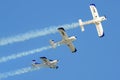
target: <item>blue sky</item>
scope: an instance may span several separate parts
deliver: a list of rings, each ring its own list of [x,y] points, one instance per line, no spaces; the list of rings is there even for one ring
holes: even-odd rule
[[[105,34],[106,35],[102,38],[97,37],[97,32],[95,26],[96,25],[87,25],[85,28],[85,32],[81,32],[81,31],[80,27],[74,28],[75,29],[70,29],[66,31],[69,36],[73,35],[77,36],[77,40],[73,42],[77,49],[77,51],[74,55],[70,52],[69,48],[64,45],[60,46],[55,49],[50,49],[37,53],[23,57],[12,60],[10,60],[6,62],[0,63],[0,73],[4,73],[6,72],[13,71],[26,67],[31,66],[31,59],[35,59],[40,62],[39,57],[44,56],[45,56],[51,59],[58,59],[60,60],[58,64],[59,68],[57,70],[53,69],[45,68],[31,72],[26,73],[6,78],[3,78],[3,80],[24,80],[22,79],[29,80],[120,80],[120,63],[119,65],[120,57],[120,42],[119,44],[120,39],[119,34],[120,30],[119,23],[119,16],[120,12],[118,8],[120,7],[119,5],[119,1],[117,2],[110,0],[112,1],[107,1],[103,0],[99,1],[93,0],[86,0],[82,1],[78,0],[62,0],[58,1],[54,0],[50,1],[44,0],[18,0],[20,1],[12,0],[7,0],[3,1],[0,1],[0,39],[24,33],[31,31],[40,30],[51,26],[55,26],[67,24],[72,24],[73,22],[77,23],[80,18],[84,21],[91,19],[92,19],[92,16],[89,8],[89,4],[93,3],[97,5],[96,6],[98,10],[100,16],[105,15],[107,16],[107,20],[103,22],[102,23]],[[50,34],[45,36],[39,37],[21,42],[17,42],[12,44],[1,46],[0,47],[0,57],[18,53],[31,50],[49,45],[49,40],[53,38],[56,42],[57,41],[61,40],[61,37],[59,33],[54,33],[56,34]]]

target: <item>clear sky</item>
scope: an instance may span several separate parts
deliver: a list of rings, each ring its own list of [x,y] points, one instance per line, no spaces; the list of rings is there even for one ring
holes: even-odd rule
[[[64,45],[60,46],[55,49],[51,49],[45,50],[41,52],[37,52],[31,55],[26,56],[6,61],[8,62],[1,62],[0,65],[0,73],[2,74],[10,71],[11,72],[24,68],[31,66],[32,59],[36,59],[39,63],[40,62],[39,57],[45,56],[46,57],[52,59],[58,59],[60,60],[58,64],[59,68],[57,70],[55,69],[44,68],[30,72],[27,72],[23,74],[17,75],[11,77],[3,78],[3,80],[120,80],[120,38],[119,34],[120,34],[119,20],[120,12],[118,8],[120,7],[119,1],[109,0],[111,1],[103,0],[98,1],[94,0],[58,0],[60,1],[52,0],[6,0],[2,1],[0,1],[0,40],[7,37],[14,36],[26,33],[26,32],[40,30],[51,26],[55,26],[67,24],[78,23],[78,19],[80,19],[80,18],[84,21],[92,19],[92,16],[90,11],[89,6],[92,3],[96,4],[96,6],[98,10],[100,16],[106,15],[107,16],[107,20],[103,22],[102,23],[105,34],[104,38],[99,38],[96,30],[95,25],[87,25],[85,28],[85,32],[81,32],[81,30],[79,26],[75,28],[67,30],[66,31],[69,36],[73,36],[73,35],[77,36],[77,40],[73,42],[76,48],[77,48],[77,52],[73,55],[70,51],[69,48]],[[0,58],[3,57],[35,49],[47,46],[49,46],[49,40],[52,39],[56,41],[62,40],[61,39],[60,33],[56,32],[58,33],[37,37],[32,39],[26,40],[22,42],[18,42],[11,44],[0,46]]]

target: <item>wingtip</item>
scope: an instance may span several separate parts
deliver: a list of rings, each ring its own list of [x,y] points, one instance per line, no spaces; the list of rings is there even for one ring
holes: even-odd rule
[[[64,31],[66,30],[62,27],[61,27],[57,29],[60,30],[64,30]]]
[[[107,16],[105,15],[104,14],[105,20],[107,20]]]
[[[45,58],[46,60],[46,57],[40,57],[41,59]]]
[[[56,70],[57,69],[60,67],[56,66]]]
[[[104,32],[103,35],[99,36],[101,38],[105,36]]]
[[[58,63],[60,60],[57,60]]]
[[[31,61],[35,61],[37,60],[33,60]]]
[[[89,5],[91,6],[96,6],[96,5],[92,3],[92,4]]]
[[[74,53],[77,51],[76,47],[74,51],[71,52]]]

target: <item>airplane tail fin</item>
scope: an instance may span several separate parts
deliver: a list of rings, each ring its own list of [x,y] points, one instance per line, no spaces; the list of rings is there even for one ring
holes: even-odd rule
[[[56,48],[56,42],[55,44],[54,40],[50,40],[50,45],[54,48]]]
[[[36,61],[36,60],[32,60],[32,65],[34,68]]]
[[[36,62],[36,60],[32,60],[32,64],[35,64]]]
[[[81,19],[79,19],[79,23],[81,28],[82,33],[84,30],[84,28],[83,23]]]
[[[35,61],[37,60],[32,60],[32,65],[33,67],[37,67],[39,65],[37,64],[41,64]]]

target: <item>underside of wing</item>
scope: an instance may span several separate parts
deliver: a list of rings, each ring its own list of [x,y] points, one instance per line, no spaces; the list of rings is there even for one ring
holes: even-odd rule
[[[98,34],[99,37],[103,37],[104,35],[104,33],[101,22],[100,22],[96,24],[95,23]]]
[[[77,50],[72,43],[70,43],[66,46],[68,46],[72,52],[73,53],[77,51]]]
[[[45,57],[40,57],[40,58],[43,62],[44,63],[48,63],[50,61]]]
[[[90,4],[90,8],[92,15],[94,19],[99,17],[98,11],[97,10],[95,4]]]
[[[68,36],[65,31],[64,28],[60,27],[59,29],[58,27],[58,30],[60,33],[63,39],[69,38],[68,37]]]

